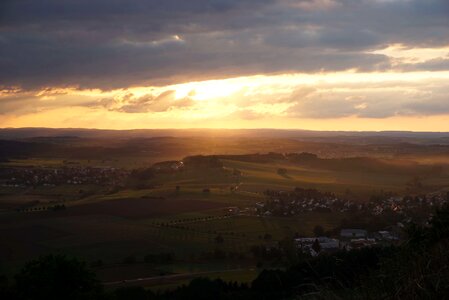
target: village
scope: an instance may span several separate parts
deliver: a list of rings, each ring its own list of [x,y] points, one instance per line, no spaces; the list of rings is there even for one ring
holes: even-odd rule
[[[431,211],[449,201],[449,193],[433,193],[424,195],[408,196],[396,196],[392,195],[378,196],[373,196],[368,202],[358,202],[338,197],[332,193],[323,193],[314,189],[307,189],[297,188],[292,192],[280,191],[276,191],[266,190],[265,195],[269,198],[264,202],[260,202],[256,203],[256,211],[259,216],[293,216],[301,213],[318,211],[325,212],[364,212],[372,215],[379,216],[389,213],[399,214],[406,219],[417,212],[422,213],[427,211]]]
[[[129,171],[122,169],[107,167],[85,167],[80,166],[76,167],[46,168],[40,168],[36,167],[32,168],[3,168],[0,174],[0,179],[3,187],[26,187],[49,186],[56,186],[68,184],[73,185],[91,184],[109,186],[117,186],[123,184],[124,179],[128,177],[130,173]]]
[[[293,192],[267,190],[264,194],[269,198],[264,202],[257,202],[254,210],[257,216],[266,218],[273,217],[294,217],[306,213],[319,212],[360,214],[385,221],[388,225],[383,228],[379,228],[370,231],[366,228],[348,228],[342,227],[326,232],[321,226],[317,226],[314,231],[315,236],[309,237],[294,237],[294,244],[301,252],[313,256],[325,253],[333,253],[341,250],[346,251],[368,247],[379,246],[397,245],[403,240],[404,230],[409,222],[415,221],[414,217],[418,215],[424,216],[425,224],[434,210],[449,202],[449,193],[434,193],[417,196],[396,196],[392,195],[374,196],[367,202],[359,203],[338,197],[332,193],[323,193],[313,189],[296,188]],[[392,215],[394,220],[401,220],[390,224]]]

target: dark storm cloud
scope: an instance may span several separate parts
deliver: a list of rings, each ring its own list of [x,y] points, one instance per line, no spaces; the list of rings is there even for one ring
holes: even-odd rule
[[[158,85],[182,81],[276,72],[310,72],[326,70],[335,71],[348,69],[381,70],[392,68],[386,56],[365,53],[393,43],[402,43],[412,47],[434,47],[446,45],[449,40],[449,2],[445,0],[201,0],[125,0],[5,0],[0,3],[0,86],[21,86],[27,90],[51,86],[74,86],[107,89],[140,85]],[[421,64],[420,69],[449,69],[444,61],[435,65]]]

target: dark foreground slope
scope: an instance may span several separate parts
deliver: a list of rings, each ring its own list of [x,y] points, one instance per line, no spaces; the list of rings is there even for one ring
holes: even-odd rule
[[[251,286],[228,283],[221,280],[195,279],[188,284],[171,291],[160,294],[156,294],[138,287],[122,288],[106,292],[85,265],[77,260],[58,255],[46,256],[27,264],[11,283],[2,278],[0,289],[2,299],[300,299],[446,299],[449,295],[449,260],[448,256],[449,228],[449,206],[436,211],[428,226],[422,227],[411,225],[408,230],[409,240],[401,246],[385,248],[370,248],[309,258],[293,257],[297,262],[285,270],[265,270],[252,282]]]

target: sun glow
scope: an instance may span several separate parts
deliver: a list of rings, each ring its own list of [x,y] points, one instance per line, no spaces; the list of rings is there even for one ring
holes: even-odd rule
[[[186,97],[190,97],[195,100],[201,101],[208,100],[215,98],[219,98],[226,97],[235,93],[242,88],[243,85],[245,85],[245,80],[242,80],[240,83],[235,80],[210,80],[212,81],[197,82],[187,83],[168,87],[168,89],[173,88],[176,92],[176,98],[178,99]]]
[[[102,97],[102,98],[115,96],[122,98],[128,94],[138,97],[144,96],[150,94],[158,95],[168,91],[175,91],[175,99],[180,99],[188,97],[197,101],[204,101],[222,98],[231,97],[237,94],[245,96],[263,94],[279,94],[291,92],[293,88],[300,86],[308,86],[325,87],[328,85],[343,84],[341,87],[334,87],[334,89],[351,91],[351,87],[345,87],[346,84],[361,84],[393,82],[419,82],[427,80],[449,80],[449,71],[438,71],[430,72],[426,71],[418,72],[383,72],[359,73],[351,70],[346,72],[330,73],[302,74],[303,73],[272,75],[259,75],[213,80],[190,82],[165,86],[131,87],[132,88],[103,91],[99,89],[79,89],[74,87],[68,88],[48,88],[32,92],[26,92],[26,94],[43,99],[52,99],[62,96],[76,96],[94,98]],[[13,91],[8,90],[0,91],[0,97],[10,96],[12,94],[22,94],[20,88]],[[393,89],[398,88],[397,86],[387,85],[383,87]],[[369,89],[368,85],[365,89]]]
[[[49,88],[33,92],[16,90],[12,91],[0,91],[0,99],[4,98],[9,110],[16,112],[0,119],[0,126],[5,127],[39,126],[56,127],[77,126],[103,128],[140,128],[151,127],[155,128],[218,127],[246,128],[263,127],[287,128],[330,129],[348,129],[355,120],[361,129],[401,129],[426,130],[429,124],[435,124],[448,117],[439,107],[429,108],[437,112],[426,118],[426,123],[416,121],[420,116],[415,107],[422,107],[431,99],[443,107],[449,80],[449,71],[419,72],[383,72],[361,73],[351,70],[344,72],[305,74],[301,73],[269,75],[260,75],[183,83],[165,86],[134,87],[107,91],[97,90],[81,90],[76,88],[54,89]],[[21,97],[21,105],[15,107],[8,103],[8,97]],[[387,99],[395,99],[394,103]]]
[[[137,94],[144,94],[150,92],[160,93],[169,90],[174,90],[176,99],[189,97],[194,100],[203,101],[216,99],[230,97],[241,92],[245,95],[270,94],[288,93],[292,91],[292,88],[303,85],[305,86],[310,85],[324,86],[328,84],[351,83],[357,84],[370,83],[380,83],[389,81],[394,82],[405,82],[410,81],[414,82],[426,80],[437,79],[445,80],[449,78],[449,71],[425,72],[409,72],[405,73],[395,72],[385,72],[359,73],[353,70],[342,72],[330,73],[302,74],[304,73],[272,75],[260,75],[214,80],[202,81],[185,83],[161,87],[153,87],[131,88],[127,90]]]

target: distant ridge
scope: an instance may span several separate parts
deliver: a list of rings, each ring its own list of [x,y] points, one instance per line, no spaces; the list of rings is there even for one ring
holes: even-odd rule
[[[449,138],[449,132],[424,132],[402,131],[319,131],[296,129],[268,129],[264,128],[258,129],[140,129],[124,130],[102,129],[68,128],[37,128],[0,128],[0,139],[18,139],[42,137],[50,137],[71,138],[75,137],[86,138],[142,138],[165,137],[235,137],[254,137],[287,138],[316,138],[342,138],[349,139],[353,137],[357,138],[366,137],[405,138],[433,139],[444,138]]]

